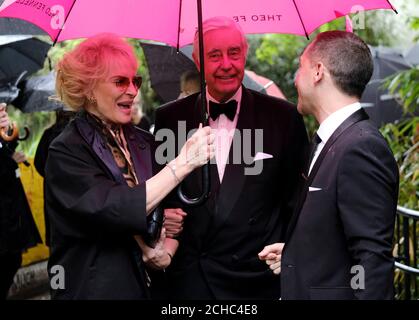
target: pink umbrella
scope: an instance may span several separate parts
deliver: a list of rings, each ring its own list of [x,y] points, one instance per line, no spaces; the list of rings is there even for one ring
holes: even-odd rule
[[[226,16],[231,17],[241,25],[245,33],[284,33],[308,36],[312,32],[321,25],[338,17],[351,13],[356,5],[356,10],[389,9],[394,9],[388,0],[261,0],[257,1],[247,0],[208,0],[204,2],[200,0],[154,0],[150,1],[132,0],[105,1],[101,0],[45,0],[41,1],[23,0],[5,0],[0,9],[0,17],[19,18],[33,23],[48,33],[54,42],[78,38],[89,37],[102,32],[111,32],[124,37],[155,40],[174,46],[180,47],[192,42],[198,26],[199,36],[200,70],[204,70],[202,20],[214,16]],[[203,192],[201,196],[195,199],[189,199],[178,188],[178,195],[185,204],[196,205],[205,201],[209,192],[209,166],[205,165],[203,169]],[[202,102],[202,122],[207,123],[205,94]],[[205,79],[201,71],[201,92],[205,91]]]
[[[181,47],[192,42],[194,34],[197,28],[197,0],[155,0],[151,1],[131,0],[106,1],[100,0],[46,0],[40,1],[18,0],[5,0],[0,9],[0,17],[19,18],[33,23],[47,32],[54,41],[60,41],[91,36],[101,32],[112,32],[125,37],[154,40],[174,46]],[[257,1],[247,0],[208,0],[202,2],[202,9],[203,19],[214,16],[229,16],[236,20],[246,33],[283,33],[307,36],[323,24],[354,10],[394,9],[388,0],[261,0]],[[65,28],[61,28],[65,21]]]
[[[277,85],[271,80],[258,74],[257,74],[253,71],[249,70],[245,70],[245,74],[251,78],[253,80],[259,84],[262,85],[265,90],[266,94],[286,100],[286,98],[283,93]]]

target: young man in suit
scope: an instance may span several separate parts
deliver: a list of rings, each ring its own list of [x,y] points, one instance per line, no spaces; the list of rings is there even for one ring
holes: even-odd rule
[[[360,38],[351,33],[340,31],[330,31],[318,35],[302,54],[295,84],[299,93],[298,110],[303,115],[312,114],[320,124],[313,143],[305,174],[306,178],[287,232],[285,243],[277,243],[266,247],[259,254],[260,259],[265,260],[274,272],[281,275],[282,299],[393,299],[393,271],[392,242],[398,194],[398,169],[391,151],[379,131],[368,121],[368,117],[359,102],[362,94],[373,73],[373,62],[369,48]]]
[[[187,215],[184,220],[183,229],[179,237],[180,245],[170,267],[166,272],[169,297],[179,299],[275,299],[279,297],[280,279],[274,276],[263,262],[258,260],[257,254],[263,246],[272,243],[273,239],[282,239],[292,210],[291,201],[303,163],[303,155],[307,141],[306,131],[301,117],[291,103],[247,89],[242,85],[248,45],[244,34],[236,22],[230,18],[216,17],[203,22],[206,95],[209,114],[209,124],[216,133],[216,155],[210,164],[211,186],[210,198],[200,207],[185,208],[172,197],[169,208],[180,206]],[[200,92],[160,107],[156,113],[156,134],[159,138],[159,129],[168,129],[176,135],[176,142],[182,133],[182,125],[186,126],[186,133],[198,127],[201,117]],[[201,188],[201,170],[197,170],[183,182],[183,190],[190,198],[199,195]],[[198,38],[196,34],[193,56],[199,69]],[[176,214],[173,208],[169,214]]]

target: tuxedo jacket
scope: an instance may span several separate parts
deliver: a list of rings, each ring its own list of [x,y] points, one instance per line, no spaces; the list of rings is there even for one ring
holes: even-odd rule
[[[289,227],[282,257],[281,272],[282,299],[391,299],[393,295],[393,271],[392,242],[398,194],[398,169],[392,153],[382,135],[369,121],[365,111],[361,109],[353,114],[340,125],[326,143],[306,180]]]
[[[307,137],[303,121],[296,109],[291,103],[243,88],[240,111],[238,116],[236,138],[240,135],[245,137],[245,129],[250,129],[252,133],[251,152],[252,157],[239,161],[232,160],[233,141],[222,182],[220,185],[216,163],[210,164],[211,190],[209,199],[201,206],[189,208],[182,205],[175,195],[167,198],[166,207],[182,207],[188,214],[184,221],[184,228],[179,238],[180,245],[171,265],[166,272],[168,286],[165,290],[170,293],[169,298],[186,299],[274,299],[279,297],[280,293],[279,277],[275,277],[263,261],[258,260],[258,254],[265,245],[284,239],[286,227],[292,212],[292,196],[295,192],[307,144]],[[198,127],[201,117],[200,94],[196,94],[163,106],[156,111],[155,134],[161,129],[173,130],[178,138],[178,121],[185,121],[187,132]],[[201,191],[201,169],[197,169],[186,178],[182,184],[185,194],[192,198],[198,196]],[[263,129],[263,143],[255,143],[255,129]],[[260,165],[262,169],[259,174],[248,174],[245,170]],[[273,157],[253,161],[258,151]],[[242,154],[246,153],[243,149],[250,146],[242,145]]]
[[[52,282],[56,275],[54,266],[58,265],[64,268],[65,287],[52,290],[52,299],[145,299],[149,297],[144,266],[142,262],[140,249],[134,240],[134,235],[146,233],[146,196],[145,181],[152,176],[153,160],[153,135],[129,125],[123,127],[125,136],[136,173],[141,183],[132,188],[128,186],[100,132],[91,118],[82,113],[64,129],[62,133],[50,145],[46,167],[45,194],[46,212],[49,216],[51,229],[51,253],[48,264],[48,269]]]

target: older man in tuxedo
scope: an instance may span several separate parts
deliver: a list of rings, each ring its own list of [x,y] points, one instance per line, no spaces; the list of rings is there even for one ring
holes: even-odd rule
[[[245,36],[237,23],[230,18],[214,17],[203,22],[205,75],[207,87],[205,93],[197,93],[163,106],[157,110],[155,132],[158,138],[160,129],[170,129],[179,138],[183,124],[188,132],[198,127],[200,120],[200,102],[202,94],[206,94],[209,116],[209,124],[216,133],[216,155],[210,165],[211,185],[210,197],[204,205],[190,208],[184,207],[173,197],[167,201],[168,208],[179,208],[166,210],[171,215],[178,213],[185,215],[183,229],[179,237],[180,245],[171,265],[166,272],[169,297],[180,299],[275,299],[279,297],[280,282],[263,262],[258,260],[257,254],[264,245],[283,238],[291,213],[292,199],[301,170],[307,138],[302,118],[291,103],[247,89],[242,85],[248,45]],[[184,181],[183,189],[190,198],[200,194],[201,176],[199,169]],[[193,56],[199,69],[198,39],[196,34]],[[242,157],[247,151],[251,150],[251,157]]]
[[[282,299],[393,299],[393,271],[392,242],[398,194],[398,169],[391,151],[379,131],[368,120],[368,116],[358,102],[373,72],[373,62],[369,48],[360,38],[350,32],[332,31],[319,34],[305,50],[300,59],[300,66],[295,83],[299,93],[298,111],[303,114],[312,114],[320,124],[312,143],[312,150],[305,173],[306,178],[287,233],[285,244],[278,243],[265,247],[259,256],[269,264],[274,273],[281,273]]]

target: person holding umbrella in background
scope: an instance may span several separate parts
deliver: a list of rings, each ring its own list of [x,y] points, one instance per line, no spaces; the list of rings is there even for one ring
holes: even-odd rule
[[[6,299],[15,274],[21,265],[22,259],[21,252],[42,242],[30,209],[23,186],[20,179],[20,173],[18,164],[26,161],[26,157],[22,152],[16,151],[17,143],[16,141],[7,142],[0,139],[0,240],[0,299]],[[6,110],[6,104],[2,103],[0,106],[0,129],[8,129],[10,124]]]
[[[178,99],[184,98],[190,95],[200,91],[200,74],[197,72],[193,70],[188,70],[181,75],[180,80],[180,93]]]

